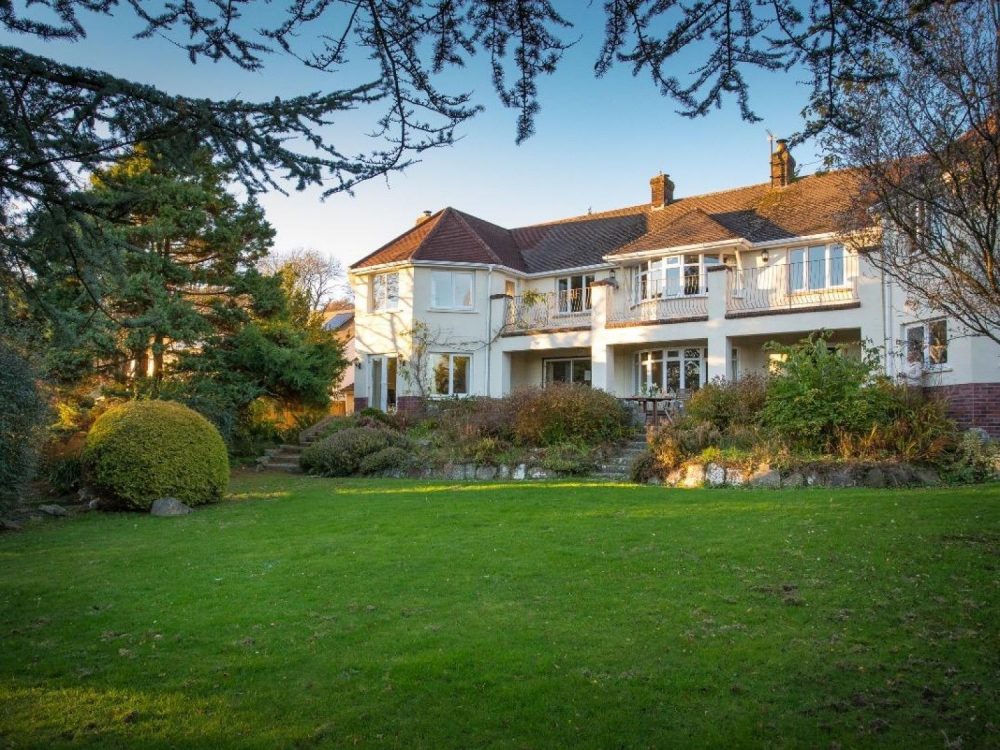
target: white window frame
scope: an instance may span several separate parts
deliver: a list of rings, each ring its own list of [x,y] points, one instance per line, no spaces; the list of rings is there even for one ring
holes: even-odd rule
[[[787,260],[788,274],[787,282],[789,294],[807,294],[813,292],[834,289],[841,289],[850,285],[850,280],[848,276],[847,250],[842,243],[829,243],[822,245],[813,245],[790,248],[787,252]],[[812,264],[820,260],[812,257],[813,251],[822,250],[823,256],[822,282],[813,286]],[[834,269],[834,248],[839,249],[840,275],[840,283],[831,283]],[[801,285],[795,286],[796,267],[800,276]],[[796,253],[802,253],[802,261],[793,260]]]
[[[471,271],[455,271],[433,270],[431,274],[431,310],[447,310],[470,311],[475,310],[475,273]],[[450,287],[452,304],[443,304],[435,296],[437,289],[436,279],[447,276],[448,280],[444,283]],[[466,306],[458,304],[459,295],[455,284],[460,277],[469,279],[470,297],[470,304]]]
[[[370,308],[372,312],[390,312],[399,310],[399,271],[390,271],[371,275],[371,303]],[[379,291],[381,279],[381,285],[385,290],[384,301],[380,303],[380,296]],[[395,288],[395,296],[390,295],[393,284]]]
[[[447,393],[438,393],[434,370],[437,365],[437,358],[431,373],[433,394],[433,398],[464,398],[472,395],[472,375],[473,357],[471,353],[455,352],[435,352],[431,355],[436,358],[441,357],[447,357],[448,365],[448,386]],[[465,358],[468,362],[466,370],[466,391],[462,393],[454,393],[455,358]]]
[[[555,281],[558,314],[578,314],[590,312],[592,308],[591,301],[590,285],[596,280],[595,274],[575,274],[568,276],[558,277]],[[574,310],[572,303],[574,288],[573,279],[578,279],[581,285],[575,288],[580,290],[581,300],[581,306],[580,310]]]
[[[902,340],[904,362],[908,365],[912,364],[910,358],[910,342],[909,337],[910,331],[921,330],[923,339],[921,350],[921,366],[924,371],[937,371],[949,369],[948,354],[948,324],[946,318],[936,318],[904,325]],[[933,326],[944,325],[944,344],[936,354],[934,350],[931,333]],[[931,361],[935,358],[939,361]]]
[[[704,387],[707,382],[707,352],[703,346],[689,346],[649,349],[636,352],[633,359],[634,381],[636,393],[642,393],[644,385],[648,391],[655,387],[661,392],[668,391],[668,363],[673,362],[679,363],[681,390],[692,392],[697,389],[685,388],[687,362],[699,362],[698,388]],[[653,361],[661,363],[661,382],[652,384],[650,375]],[[698,357],[688,356],[690,350],[698,350]]]
[[[638,266],[632,266],[632,294],[633,304],[664,298],[669,299],[685,297],[702,296],[707,295],[707,268],[722,263],[722,252],[710,253],[699,252],[670,255],[651,259]],[[696,291],[689,291],[686,281],[689,269],[695,269],[697,280]]]

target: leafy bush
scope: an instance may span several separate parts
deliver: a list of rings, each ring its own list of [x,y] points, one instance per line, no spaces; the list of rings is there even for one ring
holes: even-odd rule
[[[778,372],[770,379],[762,416],[763,423],[787,441],[807,450],[828,450],[837,434],[859,434],[869,431],[873,425],[887,421],[896,409],[896,394],[877,380],[878,358],[874,351],[864,347],[860,357],[847,356],[839,348],[829,346],[829,332],[821,332],[791,346],[768,344],[767,349],[782,356],[778,361]]]
[[[977,430],[968,430],[962,434],[956,446],[952,463],[944,469],[946,477],[953,482],[969,483],[987,481],[1000,475],[1000,445],[991,441]]]
[[[513,441],[515,437],[514,428],[515,403],[509,398],[499,399],[481,397],[479,398],[457,399],[442,404],[436,419],[441,436],[446,440],[457,443],[490,439],[505,443]]]
[[[571,443],[564,443],[546,448],[540,462],[542,467],[551,471],[569,474],[584,475],[589,473],[595,468],[597,463],[593,451],[587,448]]]
[[[360,462],[359,471],[363,474],[375,474],[392,470],[406,470],[412,467],[414,462],[413,455],[411,451],[399,446],[390,446],[367,456]]]
[[[750,373],[734,381],[716,378],[697,391],[690,397],[685,410],[688,417],[700,422],[709,422],[722,432],[734,426],[749,426],[758,422],[766,401],[767,380],[762,374]]]
[[[300,461],[303,470],[311,474],[326,476],[349,476],[357,473],[361,470],[362,462],[368,457],[390,447],[405,447],[406,439],[401,434],[391,430],[369,427],[354,427],[341,430],[309,446],[303,451]]]
[[[112,408],[97,419],[88,434],[82,456],[85,480],[101,497],[124,508],[147,510],[155,499],[171,496],[191,506],[220,499],[228,486],[229,468],[226,446],[216,428],[201,415],[178,403],[163,401],[134,401]]]
[[[635,483],[646,484],[650,480],[660,476],[660,465],[652,450],[647,450],[642,453],[638,454],[631,464],[629,472],[630,480]]]
[[[65,455],[46,462],[44,477],[53,491],[60,495],[66,495],[76,492],[81,488],[83,481],[83,462],[80,455]]]
[[[509,398],[516,406],[513,423],[515,436],[526,445],[545,446],[571,442],[587,445],[605,444],[621,440],[631,432],[629,413],[615,397],[603,391],[580,385],[552,384],[544,388],[528,388],[517,391]]]
[[[36,376],[29,363],[13,349],[0,342],[0,448],[0,503],[12,502],[34,473],[42,424],[47,412],[47,406],[36,384]]]
[[[510,445],[499,439],[491,437],[484,437],[470,442],[463,443],[463,451],[464,456],[479,464],[492,465],[496,465],[500,458]]]

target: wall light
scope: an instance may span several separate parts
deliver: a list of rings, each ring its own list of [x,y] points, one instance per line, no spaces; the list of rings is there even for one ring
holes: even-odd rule
[[[766,264],[769,260],[769,254],[767,250],[766,249],[762,251],[761,256],[761,260]]]

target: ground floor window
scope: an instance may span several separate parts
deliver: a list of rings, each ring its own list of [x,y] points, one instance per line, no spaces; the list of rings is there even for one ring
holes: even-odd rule
[[[464,396],[469,394],[469,384],[471,368],[471,354],[441,353],[433,355],[432,369],[434,390],[435,395],[444,396]]]
[[[646,350],[636,353],[634,364],[636,393],[646,393],[692,391],[699,389],[705,381],[705,349],[700,347],[687,347],[688,348]]]
[[[948,363],[947,322],[943,319],[915,324],[905,327],[904,331],[906,346],[906,359],[908,364],[919,364],[929,367],[938,367]]]
[[[544,384],[557,383],[566,383],[590,385],[592,376],[590,358],[565,358],[563,359],[547,359],[544,363]]]

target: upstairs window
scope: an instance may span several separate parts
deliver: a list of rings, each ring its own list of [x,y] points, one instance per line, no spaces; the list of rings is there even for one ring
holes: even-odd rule
[[[793,292],[805,292],[844,286],[846,282],[844,247],[839,244],[814,246],[806,248],[796,248],[789,251],[789,289]]]
[[[432,285],[431,304],[432,308],[441,309],[470,310],[474,309],[474,274],[470,272],[446,271],[432,271]]]
[[[371,291],[373,311],[393,311],[399,308],[399,278],[398,271],[373,275]]]
[[[919,364],[925,367],[940,367],[948,363],[947,322],[943,319],[908,326],[904,329],[906,349],[906,360],[908,364]]]
[[[645,300],[707,294],[706,268],[721,263],[720,255],[714,254],[689,253],[656,259],[633,268],[633,297],[636,304]]]
[[[595,281],[595,276],[591,274],[570,276],[557,279],[558,313],[579,313],[591,310],[591,294],[590,285]]]

